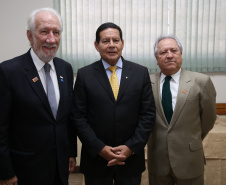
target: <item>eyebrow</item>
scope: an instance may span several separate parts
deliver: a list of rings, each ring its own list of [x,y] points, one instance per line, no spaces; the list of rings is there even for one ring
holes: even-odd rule
[[[46,27],[41,27],[39,30],[46,29],[50,29]],[[52,29],[54,30],[61,31],[59,30],[61,29],[57,28]]]

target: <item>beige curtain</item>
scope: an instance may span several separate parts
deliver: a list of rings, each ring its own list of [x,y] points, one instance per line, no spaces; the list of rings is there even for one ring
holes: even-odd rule
[[[125,44],[123,55],[125,59],[133,61],[147,67],[151,73],[159,71],[153,52],[153,45],[157,37],[163,34],[174,34],[178,37],[182,44],[184,49],[183,54],[183,68],[194,71],[207,72],[226,71],[226,0],[54,0],[54,8],[59,11],[63,18],[64,24],[64,29],[58,56],[66,60],[72,64],[75,74],[77,69],[94,62],[100,59],[99,53],[95,49],[94,45],[96,29],[104,22],[113,22],[121,27]]]

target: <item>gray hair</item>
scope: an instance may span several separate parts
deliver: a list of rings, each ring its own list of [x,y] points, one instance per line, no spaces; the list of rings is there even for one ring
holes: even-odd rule
[[[171,39],[175,40],[176,41],[179,48],[182,54],[183,50],[183,48],[180,42],[176,36],[172,35],[163,35],[159,37],[158,37],[154,45],[154,56],[157,57],[158,47],[157,47],[159,42],[164,39],[170,38]]]
[[[55,9],[49,8],[39,8],[41,9],[37,9],[31,12],[31,13],[27,20],[27,31],[31,31],[32,35],[34,33],[36,25],[35,21],[36,15],[40,12],[44,11],[49,12],[55,15],[57,18],[60,24],[60,30],[62,33],[63,29],[63,24],[62,19],[60,15]]]

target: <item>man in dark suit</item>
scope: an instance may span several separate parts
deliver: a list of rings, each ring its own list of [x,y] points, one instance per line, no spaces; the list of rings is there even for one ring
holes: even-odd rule
[[[73,82],[73,73],[71,65],[61,59],[55,57],[60,41],[60,36],[63,28],[61,19],[59,15],[55,10],[48,8],[43,8],[32,12],[28,20],[27,36],[31,45],[31,49],[26,53],[20,56],[4,62],[0,64],[0,162],[0,184],[27,185],[67,185],[69,172],[73,171],[75,165],[76,145],[76,138],[69,134],[69,115],[72,102]]]
[[[155,115],[155,108],[149,74],[147,68],[137,64],[125,60],[121,55],[124,44],[120,27],[112,23],[104,23],[96,30],[96,36],[95,47],[101,56],[101,60],[83,68],[78,70],[74,93],[74,124],[78,135],[82,143],[82,148],[80,169],[85,175],[85,181],[86,185],[112,185],[114,180],[114,185],[139,185],[141,181],[141,174],[145,169],[144,147],[148,139],[153,126]],[[109,67],[112,71],[112,66],[116,66],[116,72],[110,72]],[[112,90],[111,83],[114,87]],[[116,79],[115,82],[112,78]]]
[[[182,55],[183,49],[181,44],[175,36],[169,36],[165,35],[158,38],[155,44],[154,51],[158,66],[161,70],[161,73],[152,74],[151,79],[156,108],[156,116],[155,125],[148,144],[148,159],[149,181],[149,185],[204,185],[204,168],[205,160],[202,141],[214,125],[216,117],[216,93],[212,82],[209,76],[202,74],[185,70],[181,68],[182,62]]]

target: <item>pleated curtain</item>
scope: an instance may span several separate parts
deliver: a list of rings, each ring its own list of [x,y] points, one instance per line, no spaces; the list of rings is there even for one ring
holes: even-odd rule
[[[204,72],[211,72],[226,71],[226,0],[54,0],[54,8],[59,11],[63,19],[64,26],[58,56],[64,59],[72,64],[75,73],[80,68],[100,59],[100,55],[96,50],[94,46],[95,36],[96,29],[103,23],[108,22],[112,22],[120,26],[122,30],[125,45],[122,54],[124,58],[148,67],[150,73],[154,73],[159,71],[154,54],[153,47],[154,43],[158,36],[172,34],[176,35],[181,42],[184,49],[183,54],[183,68],[193,71]]]

